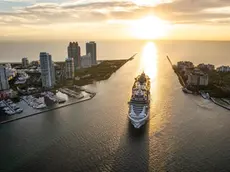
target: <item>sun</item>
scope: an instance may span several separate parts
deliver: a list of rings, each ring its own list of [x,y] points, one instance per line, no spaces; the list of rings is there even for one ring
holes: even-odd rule
[[[166,35],[169,29],[170,25],[169,23],[155,16],[151,15],[152,16],[147,16],[141,19],[135,20],[132,22],[131,27],[131,31],[133,36],[139,39],[146,39],[146,40],[162,38]]]

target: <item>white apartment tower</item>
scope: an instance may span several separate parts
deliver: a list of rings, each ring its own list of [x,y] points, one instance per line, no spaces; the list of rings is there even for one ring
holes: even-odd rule
[[[9,89],[9,85],[7,76],[6,72],[6,68],[4,66],[0,66],[0,90],[5,90]]]
[[[52,88],[54,86],[55,82],[55,75],[54,66],[52,60],[52,58],[50,54],[45,52],[41,52],[40,55],[40,64],[41,70],[42,86],[45,88]]]
[[[65,61],[65,68],[66,76],[65,74],[67,80],[68,79],[73,79],[74,77],[74,70],[75,72],[74,66],[74,62],[73,58],[67,58]]]

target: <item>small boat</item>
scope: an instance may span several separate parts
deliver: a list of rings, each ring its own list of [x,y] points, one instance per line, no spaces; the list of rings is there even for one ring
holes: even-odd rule
[[[210,98],[209,94],[202,91],[200,93],[203,98],[206,99],[210,99]]]
[[[14,112],[19,113],[23,112],[23,109],[20,108],[18,109]]]
[[[4,112],[9,115],[14,115],[16,113],[10,110],[9,110]]]
[[[3,102],[2,100],[0,103],[0,108],[2,108],[6,107],[6,106]]]
[[[182,91],[185,93],[189,94],[193,94],[193,92],[189,90],[185,87],[182,87]]]
[[[2,110],[9,111],[11,109],[8,107],[6,107]]]
[[[37,109],[42,109],[48,107],[44,104],[40,104],[40,105],[33,107]]]

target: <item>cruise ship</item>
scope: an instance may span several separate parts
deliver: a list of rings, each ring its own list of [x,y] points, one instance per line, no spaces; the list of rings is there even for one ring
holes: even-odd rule
[[[142,74],[135,78],[135,80],[134,84],[132,88],[132,95],[129,104],[129,114],[128,116],[131,122],[135,128],[139,128],[143,125],[145,124],[149,117],[149,113],[150,95],[150,78],[143,72]]]

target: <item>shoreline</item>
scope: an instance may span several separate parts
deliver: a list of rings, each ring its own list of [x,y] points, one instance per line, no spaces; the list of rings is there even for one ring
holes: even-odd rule
[[[30,114],[18,117],[12,118],[14,119],[9,119],[1,121],[0,124],[1,126],[1,124],[5,124],[16,121],[22,119],[37,115],[47,112],[62,108],[73,105],[79,103],[93,99],[96,95],[96,93],[90,91],[85,89],[80,88],[82,92],[83,91],[86,92],[88,95],[89,93],[88,97],[82,100],[76,100],[72,102],[72,101],[56,107],[48,107],[48,109],[42,110],[39,112],[30,113]],[[123,63],[119,68],[118,67],[116,71],[120,69],[120,68],[128,62],[134,59],[134,57],[139,53],[134,53],[136,54],[133,54],[130,58],[126,59],[125,63]],[[107,78],[108,80],[110,77],[114,72]],[[85,86],[84,84],[83,86]],[[79,87],[81,87],[80,85]]]
[[[4,124],[8,123],[22,119],[33,116],[41,114],[47,112],[62,108],[73,105],[79,103],[93,99],[96,95],[96,93],[91,93],[90,91],[90,96],[87,98],[83,100],[80,100],[68,103],[64,105],[59,105],[61,106],[51,108],[38,112],[23,116],[12,119],[1,121],[0,124]]]
[[[230,107],[228,107],[222,104],[215,100],[216,99],[211,97],[210,100],[217,105],[228,110],[230,110]]]
[[[205,98],[201,95],[200,91],[204,91],[202,90],[200,90],[197,92],[187,89],[187,88],[183,79],[183,78],[175,67],[172,63],[169,57],[167,55],[167,58],[174,72],[177,76],[180,84],[181,84],[182,88],[182,91],[187,94],[199,95],[203,98]],[[216,99],[221,99],[223,98],[210,97],[206,99],[209,100],[210,100],[215,104],[219,106],[228,110],[230,110],[230,106],[226,106],[215,100]]]

